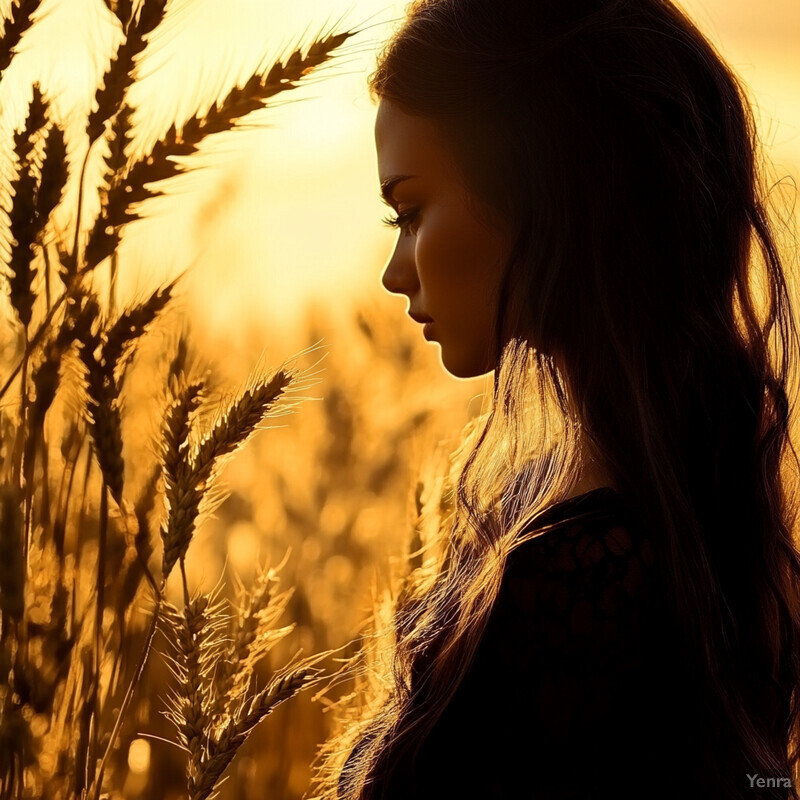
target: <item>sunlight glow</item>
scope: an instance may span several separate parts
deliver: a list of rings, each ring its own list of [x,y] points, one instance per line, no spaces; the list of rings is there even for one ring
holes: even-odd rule
[[[148,771],[150,764],[151,745],[147,740],[140,738],[136,738],[131,743],[129,748],[127,761],[129,769],[134,773],[139,774],[143,774]]]
[[[267,315],[289,329],[297,322],[299,307],[311,297],[347,306],[355,296],[383,291],[378,280],[395,235],[380,224],[373,136],[375,108],[367,94],[366,81],[379,47],[402,17],[406,1],[357,0],[349,4],[316,0],[278,4],[241,0],[234,8],[222,0],[180,0],[170,5],[164,28],[139,66],[140,77],[129,93],[136,115],[138,148],[147,147],[177,119],[179,123],[258,71],[263,71],[323,31],[364,28],[341,53],[296,89],[278,96],[267,108],[247,116],[233,132],[212,136],[191,159],[196,169],[165,186],[166,196],[147,202],[141,212],[146,219],[129,226],[120,249],[119,302],[190,266],[186,284],[191,303],[214,331],[227,333],[243,318],[256,321]],[[794,47],[800,27],[800,6],[792,0],[773,0],[757,6],[740,0],[686,0],[682,3],[752,88],[762,123],[762,132],[782,170],[796,174],[800,158],[800,52]],[[93,99],[91,86],[98,82],[117,34],[112,16],[90,0],[60,2],[45,2],[46,14],[3,79],[0,125],[19,124],[31,79],[38,73],[60,112],[79,121]],[[74,160],[82,156],[83,133],[75,126],[67,132],[75,141]],[[87,221],[97,212],[89,203],[85,209]],[[68,191],[78,192],[74,173]],[[61,217],[65,230],[75,221]]]

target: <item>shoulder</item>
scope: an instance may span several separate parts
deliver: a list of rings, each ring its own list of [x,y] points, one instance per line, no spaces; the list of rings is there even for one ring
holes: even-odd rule
[[[663,609],[654,544],[626,515],[618,495],[600,492],[553,509],[547,518],[551,528],[518,546],[508,557],[499,592],[492,608],[463,694],[472,696],[500,676],[514,676],[503,683],[503,702],[488,715],[502,728],[504,719],[526,720],[537,746],[610,736],[626,737],[625,731],[641,722],[638,709],[651,700],[647,686],[660,682]]]
[[[621,648],[625,640],[635,645],[654,601],[659,597],[656,554],[652,538],[637,527],[627,513],[621,498],[612,490],[603,488],[550,508],[537,523],[558,524],[519,545],[508,558],[497,603],[493,614],[495,626],[514,629],[537,650],[559,651],[565,657],[596,652],[600,658],[606,652]]]
[[[637,526],[622,499],[612,488],[604,487],[554,505],[538,516],[529,527],[528,538],[517,547],[508,558],[506,574],[513,577],[558,577],[564,579],[617,571],[626,567],[622,582],[630,594],[638,591],[641,574],[655,566],[655,552],[652,536]]]

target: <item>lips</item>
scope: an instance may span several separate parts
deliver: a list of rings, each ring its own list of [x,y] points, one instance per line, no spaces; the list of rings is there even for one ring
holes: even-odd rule
[[[409,312],[409,316],[415,321],[422,324],[426,323],[433,322],[433,319],[427,316],[415,313]]]

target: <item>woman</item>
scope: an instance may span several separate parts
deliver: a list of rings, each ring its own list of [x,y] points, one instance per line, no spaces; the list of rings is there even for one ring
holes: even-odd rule
[[[417,0],[383,52],[369,86],[378,99],[376,142],[381,185],[401,233],[382,280],[387,289],[409,297],[409,313],[440,346],[443,365],[458,378],[495,371],[493,407],[462,467],[447,550],[434,584],[403,597],[395,613],[394,684],[381,706],[358,728],[334,792],[339,798],[796,798],[800,668],[800,561],[793,536],[798,493],[789,457],[790,368],[798,357],[798,341],[784,273],[757,168],[757,141],[749,104],[733,73],[684,14],[666,0]]]

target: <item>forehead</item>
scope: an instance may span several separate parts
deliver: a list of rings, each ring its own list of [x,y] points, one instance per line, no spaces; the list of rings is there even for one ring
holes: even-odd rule
[[[375,124],[375,140],[379,171],[381,181],[396,174],[411,174],[430,177],[452,178],[453,172],[450,153],[442,141],[441,135],[433,121],[425,117],[408,114],[386,99],[380,99]]]

